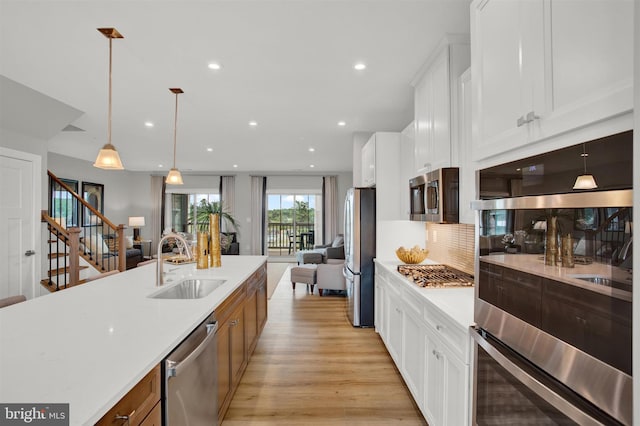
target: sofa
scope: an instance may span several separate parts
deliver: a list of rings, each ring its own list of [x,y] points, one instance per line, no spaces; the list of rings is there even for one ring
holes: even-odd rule
[[[127,237],[126,260],[126,269],[128,270],[136,267],[138,263],[143,262],[143,253],[141,245],[137,244],[133,241],[132,237]],[[103,235],[102,237],[109,250],[110,254],[118,255],[118,250],[117,239],[115,235]]]

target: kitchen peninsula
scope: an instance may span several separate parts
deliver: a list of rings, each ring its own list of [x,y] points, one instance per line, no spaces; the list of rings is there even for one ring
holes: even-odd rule
[[[159,290],[155,285],[155,264],[147,265],[0,310],[0,400],[4,403],[70,403],[70,425],[94,424],[156,366],[198,325],[230,297],[235,297],[239,288],[258,271],[265,269],[266,256],[223,256],[221,268],[197,270],[194,264],[175,266],[165,266],[165,287],[187,278],[215,278],[227,281],[204,298],[186,300],[148,298]]]

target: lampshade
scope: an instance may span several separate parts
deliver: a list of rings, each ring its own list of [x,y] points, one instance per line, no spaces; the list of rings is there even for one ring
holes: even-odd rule
[[[182,89],[178,88],[170,88],[169,90],[176,95],[175,102],[175,108],[174,131],[174,141],[173,162],[173,166],[170,170],[166,179],[166,184],[177,185],[183,185],[182,175],[176,167],[176,157],[177,135],[178,106],[178,94],[184,93]]]
[[[93,166],[98,168],[112,170],[123,170],[124,168],[121,161],[118,153],[113,145],[109,144],[105,144],[101,150],[100,150],[96,160]]]
[[[108,97],[108,115],[107,138],[107,142],[100,151],[93,166],[99,168],[109,170],[123,170],[124,168],[118,153],[115,148],[111,143],[112,102],[112,40],[115,38],[125,38],[114,28],[98,28],[99,33],[100,32],[109,39],[109,70],[108,74],[109,78]]]
[[[128,220],[129,227],[144,227],[145,225],[145,218],[143,217],[129,217]]]
[[[586,190],[598,188],[593,175],[588,174],[584,174],[577,177],[577,178],[573,187],[574,190]]]
[[[169,172],[166,179],[166,183],[169,184],[177,185],[181,185],[183,184],[183,180],[181,174],[179,170],[175,168],[171,168]]]

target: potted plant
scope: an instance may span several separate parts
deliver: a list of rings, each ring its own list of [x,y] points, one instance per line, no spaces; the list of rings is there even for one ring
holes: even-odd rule
[[[223,209],[220,202],[209,202],[205,199],[201,199],[197,206],[195,218],[194,219],[193,210],[190,211],[189,216],[189,222],[197,224],[197,230],[203,232],[209,231],[209,222],[210,214],[217,214],[220,219],[220,225],[222,225],[223,221],[227,224],[227,231],[231,225],[235,233],[238,233],[239,224],[234,217]],[[220,233],[223,252],[226,252],[234,241],[233,236],[222,232]]]

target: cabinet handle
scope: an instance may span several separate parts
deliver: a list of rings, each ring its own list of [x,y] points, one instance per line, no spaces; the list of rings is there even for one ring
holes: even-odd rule
[[[401,313],[402,311],[398,308],[396,306],[395,310],[397,313]]]
[[[232,326],[237,326],[239,323],[239,319],[235,319],[231,321],[230,324]]]
[[[517,119],[517,127],[520,127],[527,123],[523,115]]]
[[[440,358],[440,353],[434,349],[432,352],[432,353],[436,358],[437,359],[439,360]]]
[[[529,111],[531,112],[527,113],[525,120],[527,124],[528,123],[540,118],[540,117],[536,115],[534,111]]]
[[[130,418],[133,417],[136,411],[135,409],[128,415],[117,415],[113,418],[116,420],[126,420],[125,426],[130,424]]]
[[[440,331],[444,330],[445,327],[441,325],[436,325],[436,330]]]

